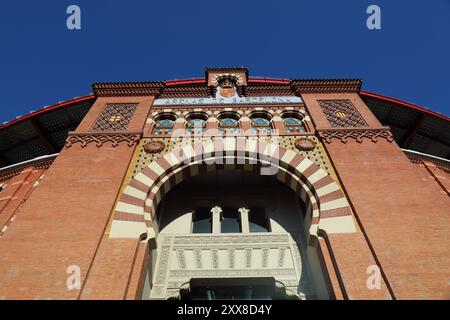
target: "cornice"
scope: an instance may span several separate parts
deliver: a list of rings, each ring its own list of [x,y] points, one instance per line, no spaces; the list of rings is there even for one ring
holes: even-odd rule
[[[172,98],[193,97],[209,97],[210,95],[210,88],[209,88],[205,85],[196,85],[186,86],[185,85],[181,86],[165,87],[160,96],[160,98]]]
[[[286,96],[295,95],[295,94],[290,86],[286,84],[261,84],[251,84],[247,86],[243,87],[243,94],[246,96],[259,96],[270,95],[274,96],[279,95]]]
[[[293,79],[290,83],[292,89],[296,94],[331,93],[357,93],[361,90],[362,81],[359,79]]]
[[[450,160],[426,154],[412,150],[402,149],[405,154],[411,162],[415,164],[419,164],[423,165],[426,161],[433,164],[438,168],[450,174]]]
[[[0,181],[4,181],[9,179],[18,174],[25,168],[31,167],[34,169],[47,169],[54,161],[58,154],[53,154],[51,155],[42,156],[29,160],[25,161],[12,165],[6,167],[0,168]]]
[[[245,73],[248,78],[248,73],[249,71],[247,67],[209,67],[205,69],[205,74],[206,78],[208,74],[210,72],[245,72]]]
[[[198,83],[200,82],[173,84],[168,87],[164,81],[155,81],[153,82],[126,82],[94,83],[92,86],[95,96],[99,97],[118,96],[154,96],[159,97],[160,95],[176,97],[182,97],[214,95],[215,88],[208,87],[206,83]],[[248,85],[238,87],[239,94],[247,95],[251,96],[255,95],[274,94],[279,91],[285,94],[289,93],[298,95],[308,93],[344,93],[359,92],[362,84],[361,80],[357,79],[295,79],[287,83],[274,84],[264,83],[252,83]],[[205,72],[243,72],[248,73],[248,68],[207,68]]]
[[[165,82],[161,81],[153,82],[122,82],[100,83],[94,83],[92,86],[95,96],[99,97],[120,96],[159,96],[165,86]]]

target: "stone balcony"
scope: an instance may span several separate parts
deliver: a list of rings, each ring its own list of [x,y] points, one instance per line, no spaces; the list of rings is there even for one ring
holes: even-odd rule
[[[180,290],[187,287],[191,278],[250,278],[273,277],[278,285],[284,287],[292,295],[303,296],[308,287],[307,277],[302,269],[301,254],[298,243],[293,240],[289,233],[253,233],[249,234],[235,233],[221,234],[160,234],[158,240],[158,257],[153,280],[153,287],[151,293],[151,299],[162,299],[177,296]]]

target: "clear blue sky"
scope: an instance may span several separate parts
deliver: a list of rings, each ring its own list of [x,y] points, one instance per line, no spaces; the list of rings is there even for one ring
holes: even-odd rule
[[[294,78],[360,78],[364,80],[363,89],[408,101],[448,115],[450,110],[450,0],[415,1],[397,0],[384,1],[378,0],[269,1],[231,0],[149,1],[77,0],[65,1],[35,0],[25,1],[17,0],[0,3],[0,64],[1,122],[57,102],[90,93],[92,81],[138,81],[201,77],[206,66],[249,66],[251,76]],[[82,30],[70,32],[66,27],[66,8],[71,4],[80,5]],[[382,30],[367,30],[366,25],[366,9],[371,3],[381,6]]]

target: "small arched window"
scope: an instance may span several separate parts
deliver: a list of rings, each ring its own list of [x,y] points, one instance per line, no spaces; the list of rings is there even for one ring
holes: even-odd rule
[[[173,114],[167,113],[164,114],[159,115],[155,118],[155,122],[154,133],[157,134],[168,134],[172,133],[174,124],[177,117]]]
[[[207,114],[198,112],[194,113],[192,113],[187,116],[187,130],[191,133],[193,133],[204,132],[206,128],[207,118],[208,118]]]
[[[227,112],[220,114],[218,118],[219,120],[219,130],[222,132],[237,132],[239,127],[239,119],[240,117],[238,113],[232,112]]]
[[[269,132],[271,131],[271,115],[265,112],[255,112],[257,113],[252,113],[250,117],[252,126],[254,132],[262,131]]]
[[[292,132],[292,133],[305,131],[305,128],[303,122],[303,117],[300,113],[294,112],[287,112],[282,114],[282,118],[284,123],[286,132]]]

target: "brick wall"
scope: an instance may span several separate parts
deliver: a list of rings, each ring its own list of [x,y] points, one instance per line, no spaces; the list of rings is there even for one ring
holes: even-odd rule
[[[77,299],[80,295],[80,290],[67,291],[66,282],[69,275],[66,271],[68,266],[75,265],[81,267],[82,283],[88,289],[82,298],[96,298],[117,297],[116,290],[124,297],[123,285],[128,279],[109,288],[100,288],[100,285],[91,286],[89,281],[85,283],[87,274],[98,280],[98,284],[107,283],[98,279],[97,275],[103,270],[118,270],[125,268],[131,269],[133,258],[122,260],[114,264],[115,255],[119,249],[121,254],[126,252],[134,258],[137,244],[126,241],[116,241],[117,245],[101,242],[113,207],[135,147],[123,142],[114,147],[109,141],[99,146],[92,142],[83,147],[78,143],[63,149],[30,198],[21,209],[21,213],[0,240],[0,299]],[[98,98],[78,128],[77,133],[88,133],[106,103],[123,102],[139,103],[127,131],[142,131],[152,102],[151,96],[145,98]]]
[[[327,151],[358,218],[362,232],[366,235],[367,245],[372,248],[374,259],[378,260],[395,297],[399,299],[449,299],[450,259],[450,235],[449,214],[450,200],[445,191],[446,178],[434,168],[430,167],[428,172],[411,163],[397,144],[380,138],[376,143],[367,138],[359,142],[355,139],[349,139],[345,144],[336,138],[325,145]],[[381,126],[357,94],[310,94],[303,97],[317,127],[330,128],[330,124],[321,111],[317,103],[317,99],[340,99],[345,98],[351,100],[368,124],[368,128],[377,128]],[[343,255],[344,259],[360,260],[360,252],[355,245],[335,242],[331,251],[342,251],[342,247],[351,248],[347,255]],[[368,297],[365,292],[357,290],[350,298],[361,298]],[[353,279],[345,279],[347,284],[357,280],[361,269]]]
[[[365,231],[385,272],[397,299],[412,298],[435,298],[446,299],[450,298],[449,284],[450,274],[448,266],[450,265],[450,225],[448,224],[450,203],[447,195],[441,193],[442,189],[429,178],[425,178],[407,158],[396,144],[383,141],[376,143],[359,143],[352,141],[345,144],[333,143],[327,145],[328,151]]]
[[[16,217],[20,210],[20,208],[30,196],[37,184],[37,183],[46,170],[45,168],[40,169],[30,166],[26,166],[17,174],[4,183],[4,185],[0,193],[0,237],[5,233],[10,224]]]

